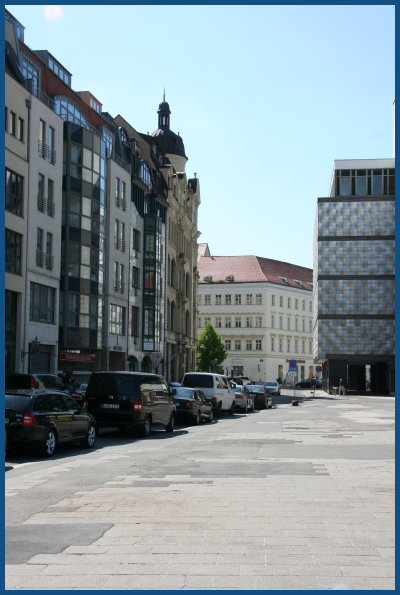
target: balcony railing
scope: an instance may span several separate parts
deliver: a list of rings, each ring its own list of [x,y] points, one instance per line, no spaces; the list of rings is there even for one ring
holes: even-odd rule
[[[54,266],[54,256],[50,254],[46,253],[46,269],[51,270],[53,270]]]
[[[44,268],[46,259],[46,253],[45,253],[40,250],[36,250],[36,265],[41,268]]]
[[[46,198],[42,195],[38,194],[37,197],[37,207],[40,212],[44,212],[46,208]]]
[[[50,200],[48,200],[47,203],[47,212],[48,216],[53,217],[55,216],[56,207],[55,206],[55,202]]]

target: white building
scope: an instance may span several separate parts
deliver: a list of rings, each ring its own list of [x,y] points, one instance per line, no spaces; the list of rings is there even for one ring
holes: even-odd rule
[[[223,371],[230,376],[245,375],[256,381],[284,379],[289,369],[289,360],[297,360],[297,379],[307,378],[315,373],[312,352],[312,273],[312,269],[256,256],[211,256],[207,243],[200,244],[198,260],[198,334],[209,321],[221,336],[229,355],[222,365]]]

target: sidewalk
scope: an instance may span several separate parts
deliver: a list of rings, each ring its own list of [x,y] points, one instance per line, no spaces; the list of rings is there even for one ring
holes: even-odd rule
[[[282,395],[275,408],[246,415],[227,416],[214,424],[192,428],[168,441],[143,441],[106,448],[73,467],[74,472],[95,475],[99,465],[109,464],[109,478],[95,489],[75,488],[71,495],[33,515],[24,524],[25,528],[57,527],[105,523],[104,534],[87,545],[71,544],[58,553],[38,553],[21,564],[11,564],[6,567],[6,589],[133,590],[137,589],[186,590],[390,590],[394,590],[394,398],[318,396],[301,400],[298,407],[291,407],[291,395]],[[33,496],[50,483],[50,471],[28,475]],[[6,485],[24,505],[21,485],[11,477]],[[70,460],[65,469],[65,486],[72,476]],[[58,481],[64,470],[58,465]]]

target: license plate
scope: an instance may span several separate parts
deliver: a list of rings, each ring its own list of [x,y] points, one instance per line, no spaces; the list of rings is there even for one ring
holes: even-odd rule
[[[119,404],[109,404],[103,403],[105,404],[101,404],[102,409],[103,408],[112,409],[119,409]]]

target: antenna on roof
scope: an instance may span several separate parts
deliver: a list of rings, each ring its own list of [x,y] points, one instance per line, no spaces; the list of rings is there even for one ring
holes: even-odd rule
[[[163,100],[165,103],[165,84],[164,86]]]

